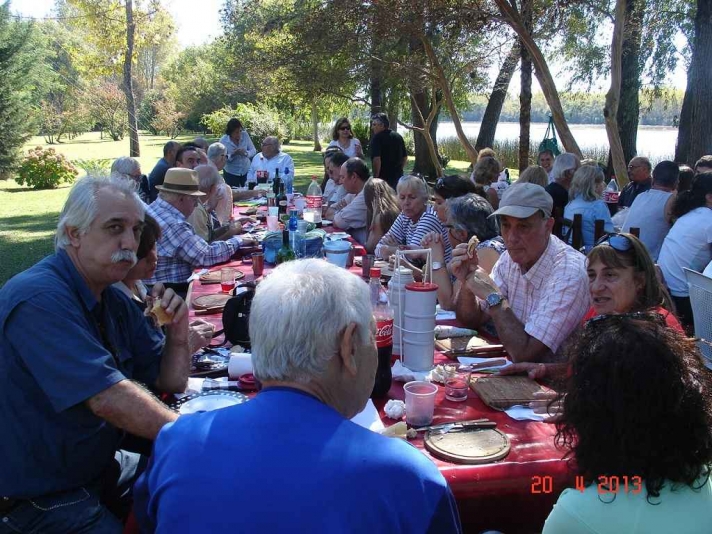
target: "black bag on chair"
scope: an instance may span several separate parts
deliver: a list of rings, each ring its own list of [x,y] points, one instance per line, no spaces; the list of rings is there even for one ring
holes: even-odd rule
[[[215,333],[214,337],[224,332],[225,340],[234,345],[240,345],[246,349],[250,349],[249,326],[249,318],[251,306],[255,293],[255,285],[252,281],[239,285],[235,288],[247,288],[247,290],[242,292],[228,300],[225,305],[223,311],[223,330]]]

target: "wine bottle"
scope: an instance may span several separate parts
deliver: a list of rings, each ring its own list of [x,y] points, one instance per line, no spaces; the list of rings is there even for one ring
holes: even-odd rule
[[[291,249],[289,241],[289,231],[284,229],[283,234],[283,242],[282,247],[278,250],[276,260],[276,264],[280,264],[284,262],[296,259],[295,252]]]
[[[285,186],[284,182],[280,182],[278,193],[276,199],[276,203],[279,209],[278,208],[279,215],[286,214],[287,212],[288,200],[285,191]]]

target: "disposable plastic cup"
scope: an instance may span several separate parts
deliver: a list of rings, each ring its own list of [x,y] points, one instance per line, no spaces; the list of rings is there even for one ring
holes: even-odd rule
[[[277,206],[272,206],[268,207],[268,215],[271,216],[278,216],[279,214],[279,207]]]
[[[339,267],[346,268],[351,250],[352,246],[350,242],[342,240],[338,240],[336,241],[331,241],[324,244],[324,250],[327,261]]]
[[[257,277],[262,276],[263,272],[264,264],[264,254],[261,252],[257,253],[253,253],[251,256],[252,260],[252,267],[254,276]]]
[[[279,221],[277,215],[268,215],[266,221],[267,223],[267,227],[269,231],[275,231],[279,230]]]
[[[235,287],[236,283],[235,281],[236,271],[234,268],[226,267],[221,269],[221,288],[223,292],[227,293]]]
[[[435,398],[437,391],[437,386],[429,382],[419,381],[412,381],[404,385],[406,409],[406,422],[413,427],[427,426],[432,423],[435,403]]]

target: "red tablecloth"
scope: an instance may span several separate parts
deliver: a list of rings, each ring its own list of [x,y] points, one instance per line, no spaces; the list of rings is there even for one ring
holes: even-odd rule
[[[573,485],[573,476],[562,457],[563,453],[554,446],[555,427],[549,424],[527,421],[515,421],[505,414],[485,406],[472,390],[466,402],[452,402],[444,399],[444,389],[440,387],[437,395],[434,424],[449,421],[476,419],[484,417],[497,422],[497,428],[510,438],[511,450],[507,457],[497,462],[481,465],[458,465],[437,459],[424,449],[422,437],[410,441],[436,464],[450,485],[457,500],[463,526],[467,532],[478,532],[485,529],[495,529],[508,533],[540,532],[543,524],[559,494],[566,487]],[[220,284],[205,285],[195,280],[191,285],[190,298],[220,292]],[[245,276],[240,282],[254,280],[250,261],[234,260],[227,264],[243,272]],[[401,383],[394,382],[387,397],[404,401],[404,392]],[[222,328],[222,317],[219,313],[200,317]],[[395,422],[386,418],[382,410],[387,399],[379,399],[375,403],[385,424],[389,425]],[[443,354],[436,352],[436,361],[448,360]],[[362,268],[354,266],[351,271],[360,275]],[[190,306],[191,319],[195,318],[195,310]],[[272,267],[265,264],[265,273]],[[218,269],[223,266],[216,266],[211,269]]]

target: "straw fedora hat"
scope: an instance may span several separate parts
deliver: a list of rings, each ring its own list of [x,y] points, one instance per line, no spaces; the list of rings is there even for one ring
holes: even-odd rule
[[[194,196],[203,196],[207,195],[199,190],[198,172],[185,168],[169,168],[166,174],[162,185],[156,185],[156,189],[172,193]]]

